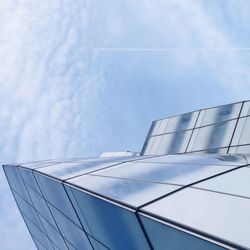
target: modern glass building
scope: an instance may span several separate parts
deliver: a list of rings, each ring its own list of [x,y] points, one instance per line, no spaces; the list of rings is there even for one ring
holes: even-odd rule
[[[19,209],[30,233],[38,249],[68,249],[127,250],[168,249],[172,250],[235,249],[250,249],[250,156],[250,102],[246,101],[213,108],[205,109],[177,116],[159,120],[153,122],[141,152],[137,153],[130,152],[104,153],[100,158],[72,159],[67,161],[53,160],[5,165],[4,170]]]

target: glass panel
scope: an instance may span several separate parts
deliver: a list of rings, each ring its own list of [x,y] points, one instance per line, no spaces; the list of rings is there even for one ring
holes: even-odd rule
[[[39,239],[40,242],[42,242],[46,249],[53,249],[53,248],[48,238],[43,232],[39,230],[37,226],[32,223],[26,216],[23,216],[23,217],[28,228],[32,235],[33,236],[37,239]]]
[[[43,197],[42,197],[35,191],[27,185],[26,186],[31,198],[33,203],[34,208],[45,218],[49,221],[51,225],[53,225],[56,229],[56,225],[53,218],[45,201]]]
[[[59,178],[63,180],[74,177],[74,176],[79,175],[85,174],[99,169],[118,164],[121,162],[126,161],[134,160],[138,159],[138,156],[134,156],[130,157],[128,156],[126,157],[118,157],[108,158],[104,157],[98,158],[92,158],[92,159],[75,162],[69,162],[61,163],[47,167],[39,168],[39,172],[41,172],[49,175],[55,177]]]
[[[233,134],[233,139],[231,144],[232,146],[236,146],[239,145],[239,141],[241,137],[242,133],[244,129],[246,118],[240,118],[238,121],[235,131],[234,136]]]
[[[218,124],[205,127],[199,129],[195,129],[191,140],[188,148],[188,152],[195,151],[210,149],[224,147],[229,146],[230,141],[235,127],[236,122],[234,119],[233,121],[220,123]]]
[[[195,111],[197,112],[188,113],[181,115],[169,118],[169,123],[168,121],[167,127],[165,131],[166,133],[178,131],[182,130],[191,129],[194,127],[199,111]]]
[[[42,222],[47,234],[49,237],[59,249],[68,249],[62,237],[57,230],[48,223],[44,218],[40,216],[40,218]]]
[[[39,227],[40,230],[44,232],[42,225],[40,221],[36,212],[33,207],[28,204],[30,203],[28,203],[17,194],[18,193],[13,192],[13,194],[20,210],[21,214],[25,215],[28,218],[38,227]]]
[[[43,193],[45,197],[45,198],[66,215],[78,225],[80,226],[80,224],[75,213],[68,197],[63,187],[62,183],[48,177],[39,174],[35,174],[36,177]]]
[[[89,237],[91,242],[94,249],[95,250],[107,250],[110,249],[106,247],[102,244],[90,236]]]
[[[250,239],[249,235],[250,229],[250,200],[248,199],[201,190],[195,189],[187,188],[185,189],[158,201],[143,208],[144,210],[162,217],[188,226],[234,243],[242,246],[248,248],[250,247]]]
[[[24,163],[20,164],[21,166],[31,169],[36,169],[42,167],[51,165],[59,163],[58,161],[46,160],[45,161],[41,161],[28,163]]]
[[[20,167],[19,170],[20,173],[24,181],[34,189],[40,194],[41,194],[40,188],[38,186],[34,176],[31,170],[28,170]]]
[[[160,250],[164,249],[168,250],[202,250],[202,249],[206,250],[210,250],[225,249],[202,239],[194,236],[182,231],[167,225],[141,215],[140,217],[152,244],[155,250]]]
[[[236,170],[222,175],[212,179],[203,182],[199,184],[195,185],[195,187],[198,187],[215,191],[224,192],[230,194],[242,196],[250,198],[250,168],[242,168],[237,170]]]
[[[39,169],[40,172],[54,176],[63,180],[74,177],[74,176],[79,175],[85,174],[89,172],[110,166],[118,164],[119,162],[115,161],[117,162],[103,163],[90,163],[92,162],[86,163],[63,163]]]
[[[162,135],[160,143],[155,153],[156,154],[160,155],[163,154],[167,154],[184,153],[186,149],[191,135],[191,131],[183,131],[181,132],[175,133]]]
[[[157,150],[161,139],[161,136],[156,136],[155,135],[153,144],[150,150],[150,155],[152,155],[157,154]]]
[[[249,102],[245,102],[243,106],[242,112],[241,113],[241,117],[244,116],[245,116],[250,114],[250,102],[248,101]]]
[[[214,165],[202,165],[180,164],[173,164],[151,163],[126,163],[122,165],[112,168],[112,169],[100,171],[96,174],[104,176],[109,176],[114,177],[148,181],[165,183],[168,184],[168,183],[182,185],[187,185],[197,181],[231,169],[234,167],[221,165],[220,166]]]
[[[115,205],[83,192],[72,188],[74,194],[81,210],[84,215],[91,230],[94,234],[93,236],[97,239],[105,244],[108,248],[112,249],[127,250],[150,249],[145,239],[142,231],[134,213],[121,207]]]
[[[215,154],[211,155],[211,154],[185,154],[180,155],[168,155],[153,157],[154,158],[143,159],[136,162],[139,163],[153,163],[172,164],[170,163],[176,164],[199,165],[232,165],[239,166],[247,163],[246,159],[243,156],[239,155],[230,155],[224,154],[226,155]]]
[[[141,153],[144,155],[149,155],[150,153],[150,151],[154,141],[154,137],[150,137],[148,140],[146,145],[144,149],[142,150],[145,150]]]
[[[161,134],[165,133],[166,129],[169,119],[163,119],[159,121],[160,123],[159,128],[157,132],[158,135]]]
[[[78,249],[92,249],[92,248],[88,239],[87,238],[85,233],[77,226],[73,223],[61,213],[56,209],[53,206],[49,205],[54,217],[56,221],[58,226],[59,226],[60,230],[63,235],[72,245]]]
[[[38,250],[42,250],[46,249],[46,246],[42,245],[44,244],[42,243],[38,240],[31,234],[33,240]]]
[[[250,145],[246,145],[248,146],[239,146],[236,148],[236,152],[234,153],[241,154],[250,154]]]
[[[85,175],[85,176],[78,177],[70,180],[69,182],[77,185],[100,194],[134,206],[139,206],[158,197],[173,191],[179,188],[179,187],[168,185],[157,184],[150,182],[145,182],[130,180],[125,180],[112,178],[108,178],[97,176],[90,176]]]
[[[239,114],[241,107],[242,103],[239,103],[235,104],[231,104],[218,107],[214,108],[210,108],[202,111],[205,112],[205,113],[200,124],[200,126],[204,126],[207,125],[224,121],[231,119],[237,118]]]
[[[246,117],[248,118],[243,118],[239,119],[239,120],[235,134],[234,139],[232,143],[232,145],[239,145],[246,144],[250,144],[250,117]]]
[[[153,126],[152,130],[151,135],[155,135],[158,134],[158,130],[160,125],[160,121],[154,121],[152,126]]]
[[[84,216],[79,208],[79,207],[75,198],[72,192],[71,188],[70,188],[66,185],[64,185],[67,193],[68,193],[69,197],[76,212],[79,218],[84,229],[88,234],[92,235],[92,232],[91,232],[89,227]]]
[[[4,170],[7,177],[9,183],[12,189],[14,190],[19,194],[28,202],[31,204],[31,202],[27,192],[20,174],[17,167],[15,166],[4,166]]]

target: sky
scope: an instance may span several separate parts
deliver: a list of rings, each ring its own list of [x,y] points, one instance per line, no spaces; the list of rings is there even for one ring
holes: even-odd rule
[[[42,0],[0,0],[0,132],[0,164],[55,158],[63,158],[96,156],[105,151],[120,151],[125,150],[140,151],[152,120],[211,106],[250,99],[250,0],[244,0],[136,0]],[[0,235],[1,249],[34,249],[35,247],[20,216],[10,192],[2,170],[0,170]]]

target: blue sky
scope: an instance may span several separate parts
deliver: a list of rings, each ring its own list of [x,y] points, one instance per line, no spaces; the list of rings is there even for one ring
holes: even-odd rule
[[[0,77],[0,164],[4,163],[52,158],[66,158],[78,156],[94,156],[108,150],[140,150],[149,127],[152,120],[163,117],[205,107],[249,99],[250,87],[250,0],[184,0],[144,0],[138,1],[126,0],[122,1],[112,0],[61,0],[45,1],[19,0],[7,0],[0,3],[0,54],[1,58]],[[1,249],[34,249],[34,246],[20,217],[10,193],[4,175],[0,171],[0,235]]]

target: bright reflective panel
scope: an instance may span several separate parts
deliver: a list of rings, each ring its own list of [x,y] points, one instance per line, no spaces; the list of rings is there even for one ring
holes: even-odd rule
[[[136,162],[134,163],[125,163],[119,166],[114,167],[111,169],[104,170],[96,172],[96,175],[108,176],[112,177],[123,178],[156,182],[176,184],[179,185],[186,185],[214,175],[231,169],[235,166],[215,165],[205,165],[177,164],[169,163],[171,164],[155,163],[142,163]]]
[[[39,168],[39,172],[40,172],[59,178],[63,180],[74,177],[75,176],[85,174],[99,169],[118,164],[123,161],[127,161],[139,158],[137,157],[131,157],[127,156],[129,157],[116,157],[108,158],[110,157],[91,158],[87,160],[81,160],[74,162],[69,162],[61,163],[45,167]]]
[[[239,169],[217,177],[203,182],[196,185],[194,186],[196,187],[222,192],[235,195],[247,197],[250,199],[250,168],[248,168],[244,167],[244,168]]]
[[[150,249],[143,234],[139,224],[135,215],[133,212],[120,207],[78,190],[72,188],[72,190],[78,203],[80,209],[84,215],[90,228],[95,238],[102,242],[111,249],[127,250]]]
[[[173,191],[180,187],[177,186],[158,184],[147,182],[143,182],[139,181],[118,179],[113,178],[109,178],[98,176],[94,176],[87,175],[79,177],[70,180],[69,183],[72,183],[97,193],[111,198],[119,201],[124,202],[133,206],[139,206],[158,197]]]
[[[149,212],[196,229],[242,246],[249,248],[250,244],[249,231],[250,233],[250,199],[242,198],[196,189],[187,188],[169,196],[145,207],[142,209]]]
[[[162,164],[166,163],[166,164],[170,163],[177,164],[198,165],[233,165],[238,166],[243,165],[248,163],[244,157],[240,155],[217,154],[205,154],[199,153],[201,154],[195,153],[197,154],[193,154],[171,155],[166,155],[162,156],[152,157],[146,159],[138,160],[137,163],[162,163]]]
[[[189,249],[196,250],[220,250],[225,249],[219,246],[187,233],[165,224],[159,222],[147,217],[140,215],[140,217],[146,230],[154,249],[159,250],[165,249],[166,250],[191,250]]]

